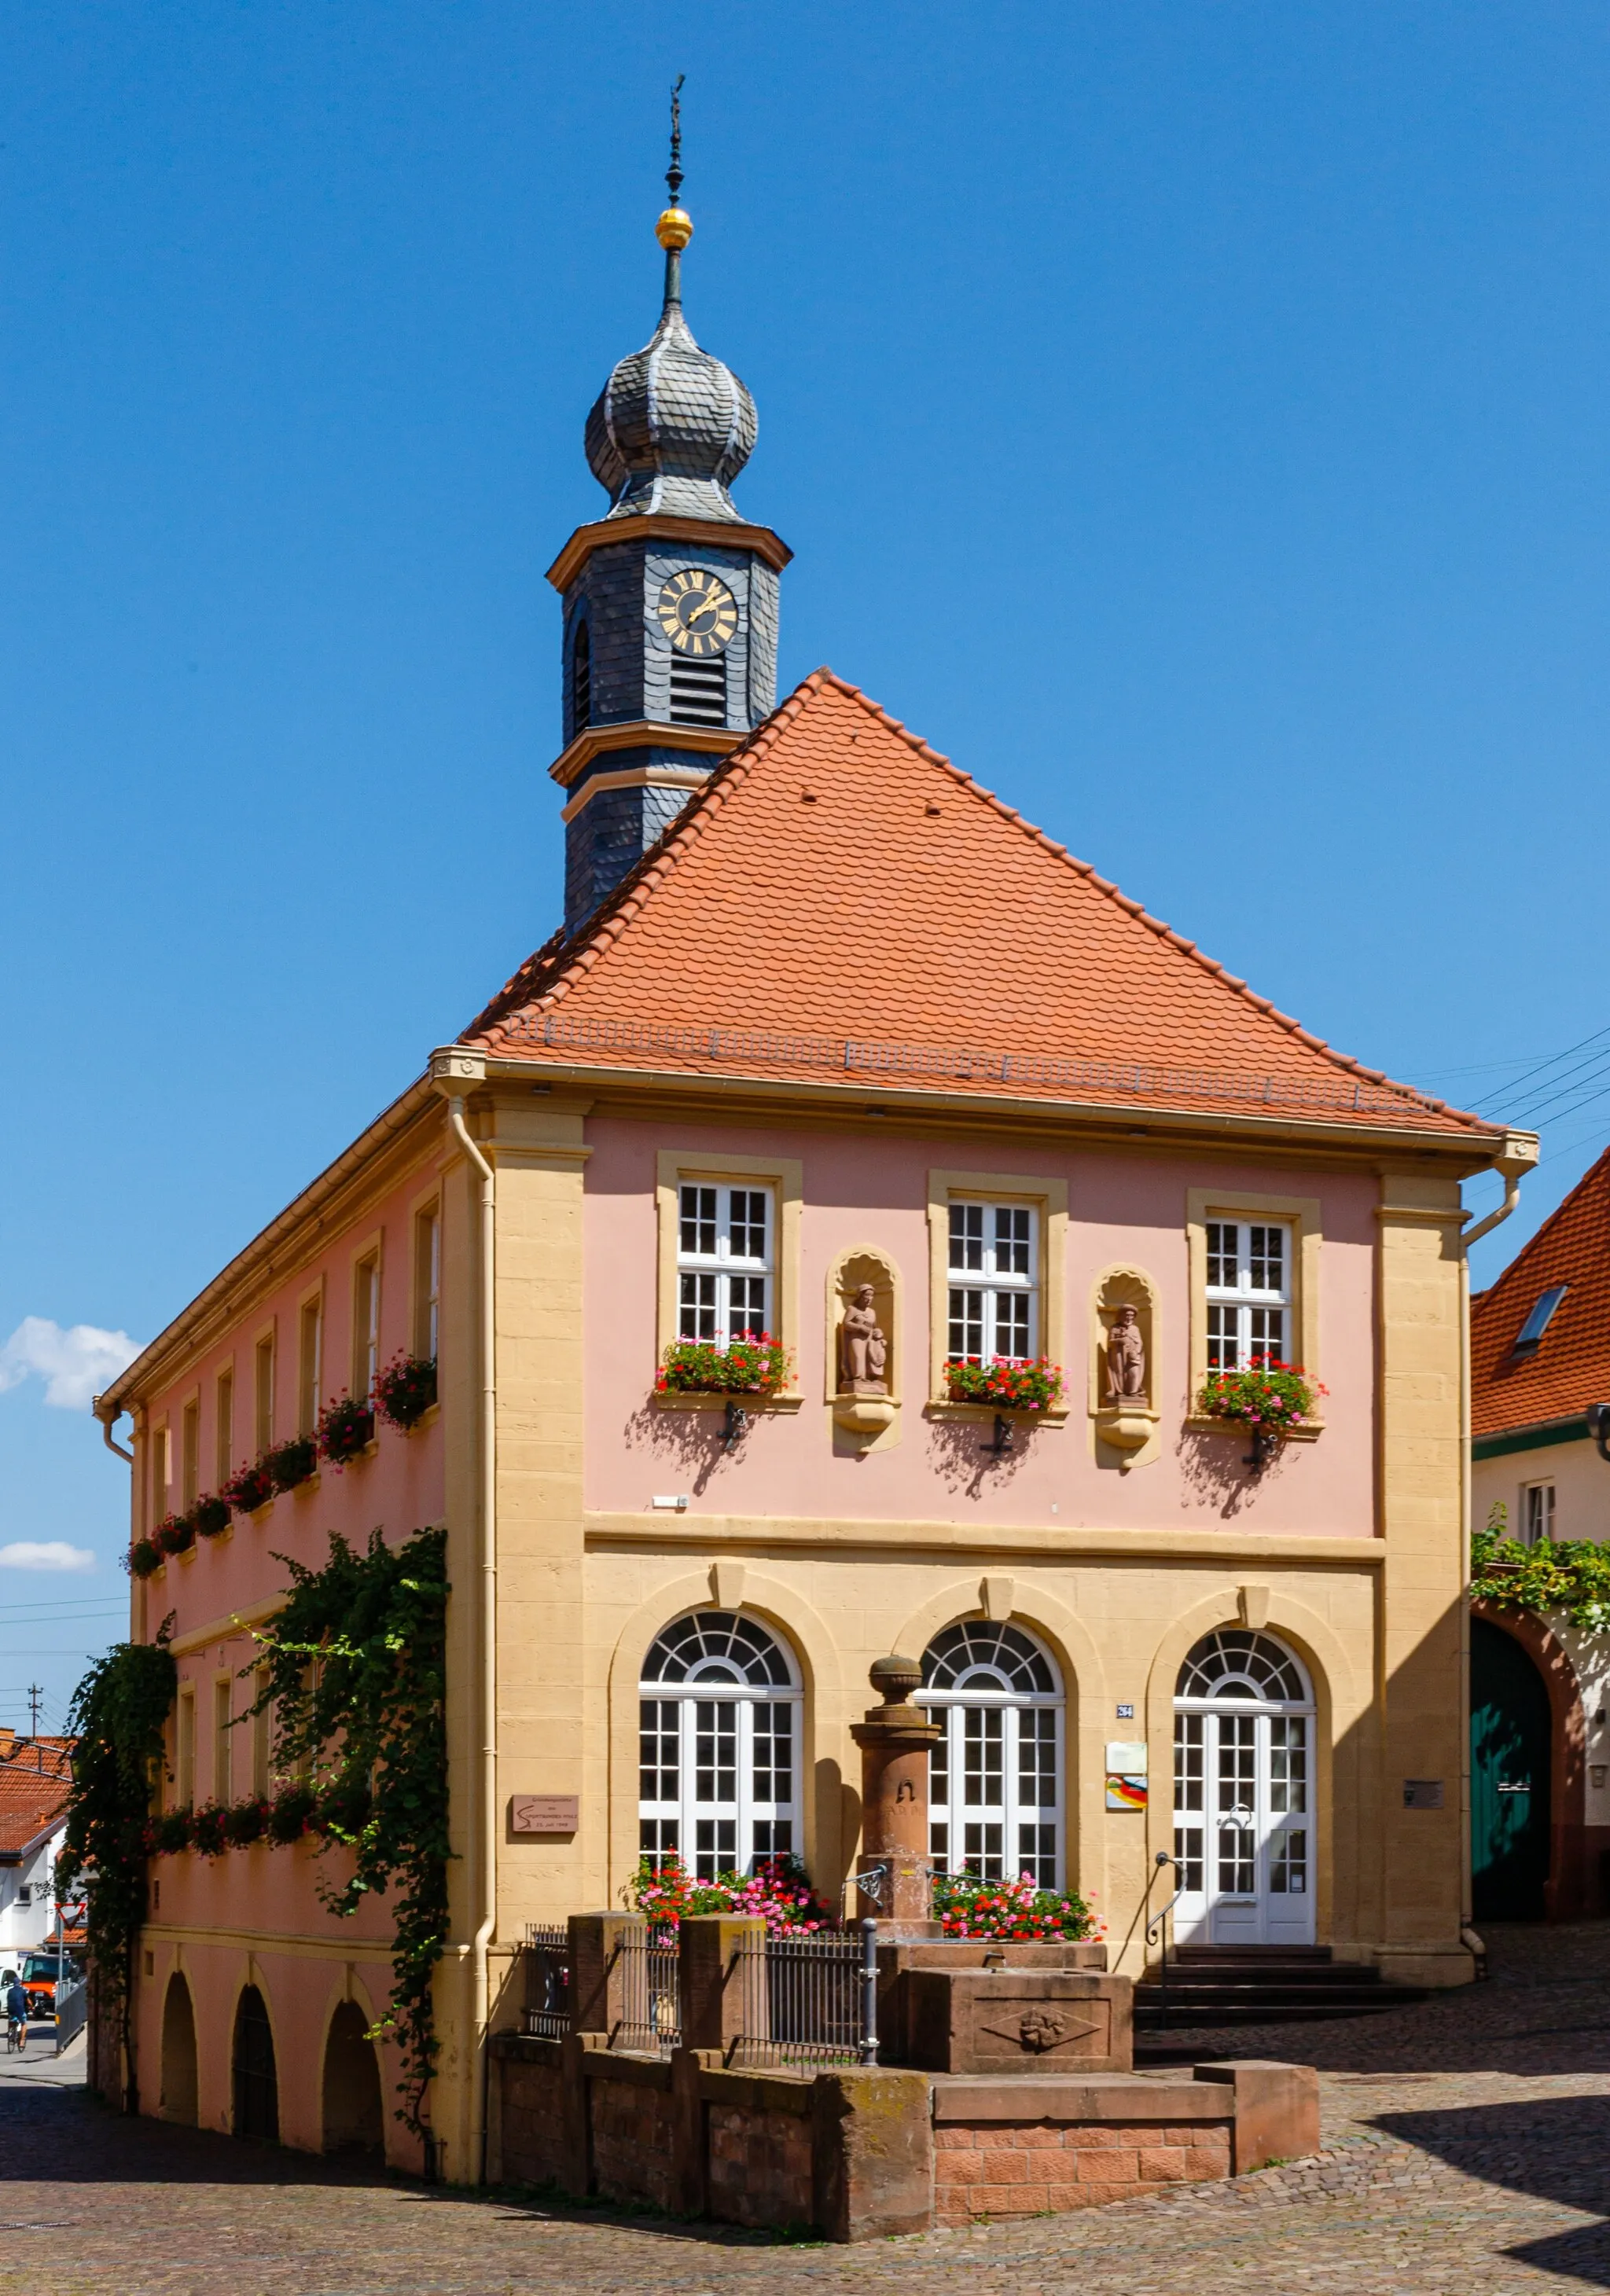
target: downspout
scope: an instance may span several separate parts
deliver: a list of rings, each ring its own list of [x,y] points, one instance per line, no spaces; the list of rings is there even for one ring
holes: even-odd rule
[[[497,1636],[495,1263],[495,1174],[492,1167],[466,1128],[463,1086],[484,1078],[483,1057],[454,1050],[436,1055],[431,1065],[438,1087],[447,1095],[450,1130],[480,1177],[480,1334],[481,1405],[479,1439],[480,1650],[481,1688],[481,1736],[475,1885],[481,1912],[472,1939],[472,2013],[476,2046],[472,2080],[469,2182],[485,2182],[487,2164],[489,1993],[489,1949],[497,1918],[496,1761],[497,1758],[496,1640]]]
[[[135,1456],[115,1440],[111,1431],[117,1418],[122,1415],[122,1406],[103,1408],[103,1398],[98,1396],[92,1398],[92,1410],[102,1426],[103,1439],[107,1448],[133,1466]]]
[[[1507,1218],[1517,1206],[1522,1177],[1536,1165],[1538,1148],[1536,1136],[1510,1134],[1496,1166],[1506,1182],[1503,1200],[1495,1210],[1460,1234],[1460,1405],[1462,1434],[1460,1514],[1466,1558],[1461,1573],[1466,1591],[1459,1617],[1460,1720],[1461,1940],[1477,1959],[1477,1974],[1484,1967],[1483,1945],[1473,1927],[1469,1679],[1472,1612],[1468,1597],[1468,1541],[1472,1529],[1472,1460],[1471,1439],[1472,1381],[1468,1248]]]

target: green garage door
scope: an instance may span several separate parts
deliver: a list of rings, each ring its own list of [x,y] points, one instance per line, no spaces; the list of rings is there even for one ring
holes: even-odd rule
[[[1516,1639],[1485,1620],[1473,1618],[1471,1628],[1472,1830],[1473,1908],[1474,1920],[1540,1920],[1549,1868],[1551,1716],[1548,1690],[1535,1665]]]

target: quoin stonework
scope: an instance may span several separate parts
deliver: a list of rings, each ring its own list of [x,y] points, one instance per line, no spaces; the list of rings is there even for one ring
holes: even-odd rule
[[[237,1726],[252,1635],[283,1599],[283,1554],[318,1567],[329,1536],[447,1528],[450,1939],[435,1985],[442,2052],[428,2106],[438,2169],[467,2182],[486,2171],[489,2046],[522,2021],[515,1966],[527,1924],[615,1906],[645,1852],[711,1872],[788,1852],[835,1899],[862,1857],[859,1723],[874,1661],[909,1653],[933,1734],[926,1851],[932,1865],[1077,1887],[1096,1900],[1116,1973],[1141,1975],[1162,1890],[1179,1943],[1323,1948],[1401,1983],[1456,1987],[1473,1975],[1465,1885],[1466,1177],[1526,1169],[1536,1144],[1405,1087],[1330,1049],[831,669],[774,695],[787,547],[731,495],[758,435],[751,394],[689,330],[680,271],[692,226],[672,200],[661,317],[649,344],[617,365],[587,422],[587,459],[609,497],[557,557],[564,726],[551,834],[566,844],[565,922],[355,1142],[186,1306],[96,1406],[109,1430],[130,1417],[134,1541],[408,1357],[436,1365],[437,1401],[167,1558],[132,1588],[136,1639],[170,1621],[180,1679],[159,1791],[166,1808],[268,1790],[267,1733]],[[390,1984],[386,1901],[339,1922],[324,1906],[310,1845],[154,1858],[133,2011],[142,2110],[225,2129],[269,2111],[282,2142],[313,2150],[361,2133],[414,2167],[421,2148],[388,2109],[393,2052],[366,2038]],[[1213,1408],[1214,1380],[1268,1359],[1302,1367],[1308,1406],[1278,1431]],[[743,1391],[663,1380],[679,1342],[724,1352],[743,1333],[766,1334],[775,1376]],[[965,2215],[978,2147],[948,2124],[927,2141]],[[1228,2160],[1228,2109],[1166,2142]]]

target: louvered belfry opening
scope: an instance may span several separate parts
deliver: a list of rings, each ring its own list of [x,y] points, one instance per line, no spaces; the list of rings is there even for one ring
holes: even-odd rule
[[[669,669],[669,716],[671,723],[722,727],[727,721],[726,654],[711,659],[694,660],[674,657]]]
[[[572,733],[579,733],[590,724],[590,636],[587,623],[583,619],[576,632],[572,645],[571,669]]]

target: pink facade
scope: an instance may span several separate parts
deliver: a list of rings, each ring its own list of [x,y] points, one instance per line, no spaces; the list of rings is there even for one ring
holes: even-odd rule
[[[287,1849],[261,1843],[209,1859],[191,1851],[152,1860],[152,1904],[137,1999],[138,2068],[143,2107],[226,2131],[232,2124],[236,2011],[244,1988],[257,1987],[273,2031],[281,2140],[315,2151],[324,2148],[328,2033],[342,2002],[356,2003],[366,2024],[382,2013],[390,1994],[390,1922],[383,1901],[366,1900],[350,1918],[334,1919],[320,1896],[343,1878],[344,1852],[320,1857],[308,1841]],[[233,1711],[243,1712],[253,1688],[237,1678],[255,1653],[250,1629],[287,1583],[282,1554],[316,1569],[327,1561],[331,1532],[361,1547],[378,1526],[394,1545],[444,1516],[444,1440],[439,1408],[407,1434],[382,1423],[369,1452],[340,1470],[330,1468],[176,1558],[133,1589],[134,1633],[147,1639],[170,1620],[181,1692],[193,1700],[193,1801],[239,1800],[254,1791],[251,1725],[229,1732],[227,1774],[221,1775],[214,1700],[218,1684],[234,1677]],[[303,1306],[316,1290],[322,1300],[320,1400],[348,1391],[353,1373],[354,1261],[380,1247],[379,1362],[413,1345],[412,1242],[421,1201],[436,1185],[436,1161],[418,1166],[311,1258],[297,1260],[192,1357],[184,1378],[153,1396],[142,1418],[134,1514],[141,1530],[182,1503],[182,1423],[187,1400],[199,1404],[200,1489],[218,1487],[219,1374],[234,1371],[234,1463],[256,1456],[254,1350],[270,1332],[276,1342],[273,1441],[298,1433],[298,1372]],[[196,2058],[193,2100],[183,2078],[172,2095],[172,2025],[164,2052],[170,1987],[176,1975],[189,1990]],[[382,2050],[387,2148],[397,2161],[416,2166],[416,2147],[391,2122],[397,2068],[390,2046]],[[174,1478],[165,1493],[154,1488],[157,1432],[168,1425]],[[169,1725],[166,1805],[180,1792],[177,1711]],[[290,1956],[260,1941],[280,1936],[315,1944]]]
[[[1015,1152],[1003,1165],[1028,1181],[1064,1180],[1069,1201],[1064,1292],[1068,1418],[982,1483],[974,1469],[978,1439],[923,1417],[929,1344],[930,1280],[927,1189],[929,1169],[984,1161],[1003,1169],[1002,1152],[937,1136],[929,1141],[686,1125],[674,1128],[602,1117],[588,1122],[586,1505],[603,1513],[640,1513],[657,1493],[686,1493],[691,1513],[928,1521],[971,1518],[1002,1524],[1179,1529],[1223,1521],[1229,1438],[1176,1436],[1155,1465],[1125,1476],[1097,1467],[1085,1436],[1088,1301],[1099,1272],[1117,1261],[1142,1265],[1159,1288],[1158,1388],[1164,1427],[1178,1427],[1188,1410],[1187,1188],[1319,1197],[1323,1232],[1319,1315],[1327,1434],[1318,1447],[1294,1446],[1256,1495],[1259,1529],[1359,1536],[1374,1533],[1374,1265],[1378,1188],[1372,1175],[1111,1152]],[[711,1469],[716,1445],[710,1427],[682,1413],[645,1410],[656,1359],[656,1153],[668,1146],[700,1155],[801,1159],[803,1166],[801,1381],[808,1407],[755,1427],[741,1456]],[[904,1434],[899,1447],[859,1456],[835,1446],[825,1401],[825,1356],[819,1335],[829,1269],[838,1253],[862,1246],[880,1250],[899,1270]]]

